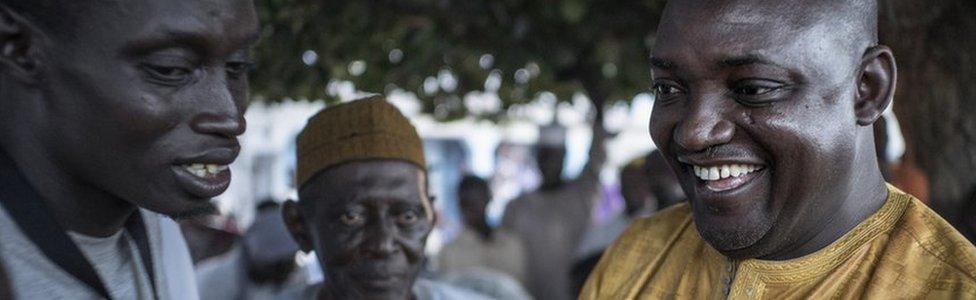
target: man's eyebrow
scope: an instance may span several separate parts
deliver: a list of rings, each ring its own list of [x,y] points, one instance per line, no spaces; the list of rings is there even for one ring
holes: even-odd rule
[[[650,59],[650,64],[651,62],[652,67],[659,69],[668,70],[672,69],[675,67],[674,63],[664,59],[657,57],[653,57],[653,55]]]
[[[166,28],[148,37],[134,41],[127,48],[139,51],[150,51],[173,46],[180,46],[187,47],[196,51],[204,52],[208,49],[212,48],[214,42],[206,33],[192,30],[188,30],[173,28]],[[243,42],[242,47],[251,47],[260,40],[260,31],[253,31],[245,36],[241,37],[240,41]]]
[[[743,56],[735,57],[728,58],[723,60],[718,63],[718,68],[724,68],[737,67],[755,64],[761,64],[766,65],[779,66],[778,64],[774,63],[760,55],[756,54],[748,54]]]
[[[186,47],[198,51],[205,51],[211,43],[205,35],[198,32],[183,30],[169,28],[157,31],[149,36],[143,37],[129,43],[125,48],[135,53],[152,51],[169,47],[178,46]]]

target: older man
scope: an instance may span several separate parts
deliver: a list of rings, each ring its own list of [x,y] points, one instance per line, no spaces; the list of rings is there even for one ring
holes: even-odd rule
[[[259,31],[252,1],[228,0],[122,1],[0,0],[0,177],[0,252],[17,299],[192,299],[196,296],[189,256],[177,226],[168,218],[212,212],[211,198],[226,190],[231,176],[226,166],[236,158],[239,148],[237,138],[244,130],[249,50]]]
[[[314,250],[327,277],[324,283],[309,290],[317,299],[470,299],[479,297],[457,289],[417,278],[425,259],[424,246],[434,223],[431,199],[428,195],[426,164],[421,140],[410,122],[393,106],[379,96],[327,108],[311,118],[299,136],[297,143],[297,182],[299,186],[299,202],[286,202],[283,213],[290,232],[304,251]]]
[[[682,204],[636,223],[610,248],[585,286],[582,299],[681,298],[971,298],[976,297],[976,249],[946,222],[913,197],[885,184],[875,157],[872,125],[892,100],[896,75],[895,59],[889,48],[877,44],[877,6],[874,0],[782,1],[744,0],[722,1],[672,1],[667,4],[652,55],[653,80],[657,97],[651,121],[651,134],[691,200],[688,205]]]

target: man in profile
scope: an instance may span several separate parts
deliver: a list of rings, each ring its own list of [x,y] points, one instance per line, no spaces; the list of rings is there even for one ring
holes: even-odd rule
[[[434,214],[428,188],[426,165],[421,139],[409,121],[393,106],[380,97],[373,97],[327,108],[312,117],[297,138],[297,181],[299,188],[299,202],[289,201],[284,205],[283,216],[290,232],[303,251],[314,251],[327,277],[323,283],[309,288],[306,296],[320,299],[481,299],[477,295],[449,286],[417,278],[425,261],[424,246],[434,224]]]
[[[227,167],[236,157],[240,147],[237,138],[245,129],[243,115],[246,103],[249,50],[259,31],[253,2],[236,0],[114,1],[0,0],[0,238],[0,252],[16,299],[195,299],[197,293],[187,249],[176,223],[164,216],[181,217],[214,211],[210,199],[226,190],[231,176]]]
[[[892,101],[896,79],[895,59],[889,48],[877,43],[877,4],[874,0],[831,1],[690,1],[675,0],[667,3],[651,58],[656,99],[650,123],[651,135],[679,179],[690,201],[636,222],[609,249],[586,284],[581,299],[684,298],[931,298],[976,298],[976,249],[946,222],[918,200],[885,183],[876,159],[872,125]]]

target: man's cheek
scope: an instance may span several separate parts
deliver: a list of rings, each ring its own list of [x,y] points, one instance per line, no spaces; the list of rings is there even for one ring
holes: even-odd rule
[[[318,238],[323,246],[322,250],[328,253],[322,255],[330,256],[335,263],[346,263],[352,260],[356,255],[361,245],[357,232],[353,231],[352,232],[331,230],[319,230],[320,234]]]

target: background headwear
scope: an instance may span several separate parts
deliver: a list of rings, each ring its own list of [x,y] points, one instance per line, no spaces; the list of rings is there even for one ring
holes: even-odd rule
[[[400,111],[381,96],[374,96],[326,108],[309,119],[308,123],[297,138],[297,151],[296,182],[299,188],[317,173],[329,168],[346,162],[375,159],[398,159],[412,163],[426,171],[426,163],[421,140],[414,127]]]

